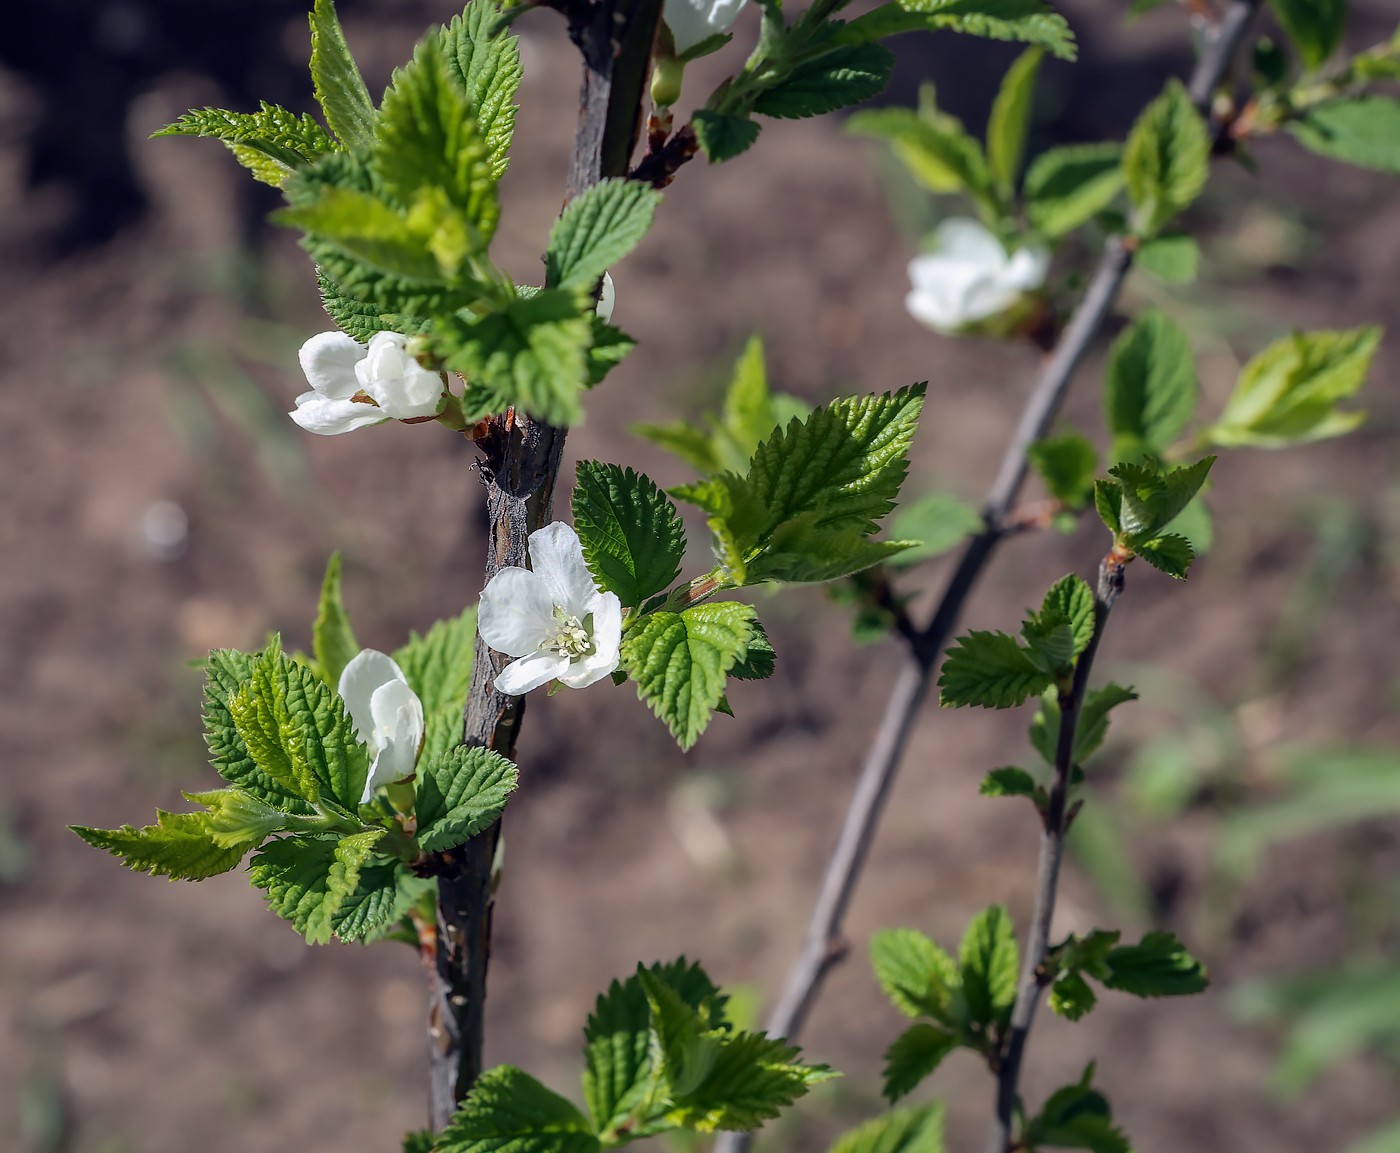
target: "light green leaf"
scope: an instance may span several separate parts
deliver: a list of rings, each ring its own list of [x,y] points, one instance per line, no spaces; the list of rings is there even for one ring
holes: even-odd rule
[[[1186,235],[1159,237],[1140,246],[1135,257],[1136,264],[1166,284],[1180,285],[1189,283],[1197,279],[1200,251],[1194,238]]]
[[[1040,693],[1051,683],[1052,677],[1033,662],[1027,652],[1013,637],[1001,632],[974,631],[958,639],[957,646],[948,650],[939,677],[940,703],[945,706],[979,705],[988,708],[1009,708],[1022,704],[1028,696]]]
[[[1177,579],[1185,579],[1190,566],[1196,557],[1190,543],[1186,538],[1172,534],[1167,534],[1151,540],[1139,542],[1133,546],[1134,552],[1153,567]]]
[[[1046,438],[1033,444],[1026,452],[1032,466],[1041,477],[1050,496],[1072,510],[1082,509],[1092,497],[1094,480],[1098,467],[1098,454],[1092,443],[1080,432],[1071,431],[1056,437]]]
[[[1069,145],[1048,150],[1036,158],[1027,172],[1023,187],[1027,216],[1033,226],[1051,239],[1067,234],[1085,223],[1111,203],[1124,185],[1122,162],[1123,146],[1114,141],[1095,144]]]
[[[1049,1007],[1057,1015],[1072,1021],[1078,1021],[1095,1007],[1097,998],[1093,990],[1077,971],[1056,979],[1052,985],[1048,1000]]]
[[[1119,483],[1096,482],[1096,502],[1110,503],[1117,497],[1118,507],[1110,510],[1117,523],[1116,533],[1121,533],[1132,548],[1157,537],[1170,522],[1175,519],[1200,490],[1217,458],[1211,455],[1191,465],[1160,472],[1155,463],[1134,464],[1120,463],[1108,471]]]
[[[1104,396],[1105,420],[1115,439],[1115,453],[1122,449],[1129,456],[1147,452],[1158,455],[1179,437],[1194,412],[1200,389],[1189,339],[1181,327],[1156,308],[1142,313],[1114,342],[1106,375]]]
[[[682,420],[669,425],[633,424],[628,426],[628,431],[676,456],[702,474],[707,475],[720,471],[724,466],[720,461],[713,436],[694,424]]]
[[[1056,583],[1047,593],[1042,602],[1041,616],[1058,615],[1070,623],[1073,639],[1073,655],[1078,656],[1087,648],[1095,629],[1095,600],[1093,591],[1083,579],[1074,574],[1069,574]]]
[[[546,253],[546,285],[551,288],[591,290],[607,269],[632,251],[649,229],[655,209],[662,195],[643,182],[611,178],[596,184],[570,202],[552,228]]]
[[[308,836],[289,837],[268,843],[253,859],[250,866],[250,880],[254,887],[266,890],[269,905],[275,913],[292,923],[311,945],[327,943],[332,939],[335,918],[344,902],[358,887],[360,870],[387,830],[380,828],[336,839]]]
[[[1023,158],[1037,76],[1044,51],[1043,47],[1033,46],[1025,51],[1013,64],[1004,76],[997,96],[994,101],[987,129],[987,162],[990,173],[1004,202],[1009,203],[1013,197]]]
[[[523,76],[517,37],[507,34],[489,35],[503,9],[488,0],[470,0],[461,14],[455,17],[442,33],[442,43],[450,73],[465,93],[478,131],[485,140],[493,177],[498,180],[508,168],[508,151],[512,140],[516,109],[513,99]]]
[[[1374,95],[1328,102],[1308,109],[1299,120],[1289,121],[1287,126],[1300,143],[1312,151],[1327,157],[1371,169],[1400,174],[1400,103],[1389,97]]]
[[[945,1107],[942,1102],[934,1101],[918,1106],[890,1110],[839,1136],[827,1153],[945,1153],[943,1129]]]
[[[1204,966],[1187,952],[1184,946],[1171,932],[1159,931],[1146,934],[1138,945],[1115,947],[1106,958],[1110,974],[1102,980],[1106,987],[1123,991],[1139,997],[1154,997],[1188,995],[1202,992],[1209,984]]]
[[[419,1130],[406,1133],[404,1137],[402,1153],[433,1153],[436,1135],[430,1130]]]
[[[419,846],[426,852],[440,852],[462,843],[495,823],[518,782],[518,771],[511,762],[499,754],[483,748],[460,746],[419,761],[415,801]]]
[[[319,673],[324,681],[333,688],[337,686],[343,669],[360,650],[343,603],[341,588],[342,556],[337,550],[329,558],[320,596],[317,618],[313,626],[313,649]]]
[[[1347,0],[1270,0],[1271,7],[1308,69],[1317,69],[1331,57],[1341,44],[1346,25],[1348,10]]]
[[[709,723],[710,716],[723,695],[726,675],[736,662],[744,658],[753,632],[754,608],[733,602],[713,602],[688,608],[681,613],[658,612],[645,616],[622,642],[622,662],[637,685],[639,695],[667,725],[683,750],[690,748]]]
[[[882,989],[900,1011],[910,1017],[929,1017],[951,1026],[953,1022],[951,1004],[954,993],[961,985],[961,975],[954,960],[922,933],[909,927],[878,931],[871,939],[870,949],[872,965]]]
[[[210,108],[187,112],[172,124],[156,132],[152,136],[185,136],[215,138],[226,144],[238,160],[251,170],[256,178],[278,188],[294,170],[337,148],[336,143],[308,113],[299,117],[279,106],[263,101],[257,113],[245,114]]]
[[[455,618],[436,622],[424,637],[411,630],[409,642],[391,654],[423,705],[427,730],[420,756],[422,762],[461,743],[466,702],[472,674],[476,632],[476,607],[471,605]]]
[[[698,142],[711,163],[719,163],[731,159],[747,150],[755,142],[760,130],[760,125],[747,117],[715,112],[707,110],[697,110],[692,116],[692,123]]]
[[[1016,997],[1019,965],[1019,952],[1011,919],[1004,906],[994,905],[982,911],[970,923],[960,943],[959,954],[963,990],[972,1019],[986,1027],[1005,1026]]]
[[[805,419],[811,408],[796,397],[771,393],[767,377],[762,340],[756,333],[751,336],[736,366],[725,396],[721,418],[712,435],[713,450],[720,467],[700,470],[709,473],[724,468],[737,473],[745,473],[759,445],[772,437],[775,429],[786,427],[794,417]]]
[[[233,870],[256,843],[251,841],[224,847],[217,842],[209,825],[209,813],[173,813],[157,810],[157,824],[140,829],[127,824],[116,830],[104,830],[80,826],[69,826],[71,830],[88,843],[123,859],[123,863],[138,872],[196,881]]]
[[[598,1153],[600,1146],[586,1119],[574,1105],[516,1067],[502,1065],[483,1072],[444,1130],[437,1136],[436,1153]]]
[[[260,845],[269,835],[288,826],[288,815],[240,789],[229,788],[198,793],[182,792],[186,798],[209,809],[209,814],[197,814],[204,817],[204,829],[219,847],[228,849],[239,848],[243,853]]]
[[[1282,447],[1340,435],[1356,427],[1366,418],[1364,412],[1338,410],[1337,403],[1354,395],[1364,383],[1382,332],[1379,326],[1342,331],[1296,332],[1268,347],[1246,364],[1221,416],[1205,433],[1213,443],[1223,446]]]
[[[583,460],[577,465],[577,479],[572,499],[574,521],[588,566],[602,589],[618,594],[623,608],[639,607],[650,597],[667,589],[679,574],[685,554],[685,528],[675,507],[648,477],[629,468]]]
[[[605,322],[596,313],[589,318],[592,328],[592,342],[587,353],[587,374],[586,387],[594,387],[636,347],[637,341],[618,328]]]
[[[1031,774],[1022,769],[1012,766],[991,770],[984,779],[979,789],[980,795],[991,797],[1025,797],[1033,801],[1037,807],[1043,810],[1048,802],[1048,797],[1043,786],[1038,785]]]
[[[861,43],[900,33],[919,30],[933,31],[948,30],[976,36],[1041,45],[1061,59],[1074,60],[1076,56],[1075,40],[1064,18],[1039,0],[903,0],[898,3],[887,3],[851,21],[837,32],[835,40],[842,43]]]
[[[1072,758],[1076,764],[1084,761],[1101,746],[1108,730],[1110,711],[1121,704],[1139,699],[1135,690],[1110,683],[1100,688],[1088,692],[1081,707]]]
[[[968,536],[984,530],[983,519],[976,509],[955,497],[944,493],[932,493],[899,508],[891,522],[891,533],[895,538],[920,541],[918,545],[892,557],[890,563],[896,567],[905,567],[942,554],[955,547]]]
[[[434,250],[436,239],[453,240],[459,231],[451,226],[465,222],[447,206],[425,202],[429,210],[410,219],[383,201],[367,193],[348,188],[327,188],[314,203],[283,209],[273,215],[274,222],[315,234],[334,245],[351,259],[383,274],[420,284],[425,291],[429,286],[447,287],[456,274],[456,267],[445,268]],[[344,287],[350,288],[342,274],[335,277]],[[439,245],[442,251],[451,255],[449,248]]]
[[[778,118],[804,118],[822,114],[864,101],[883,91],[889,82],[895,59],[894,54],[879,44],[867,43],[838,44],[834,49],[798,66],[776,84],[762,92],[754,103],[754,112]]]
[[[929,190],[938,193],[965,191],[981,204],[993,207],[992,179],[981,147],[956,118],[938,111],[926,101],[926,108],[919,113],[907,108],[891,107],[859,112],[847,119],[846,131],[886,140],[915,180]]]
[[[1027,643],[1026,656],[1041,670],[1053,676],[1062,675],[1072,669],[1075,650],[1075,634],[1071,621],[1055,609],[1045,613],[1033,614],[1023,623],[1021,634]]]
[[[1135,206],[1134,227],[1139,237],[1152,238],[1167,221],[1190,205],[1200,193],[1208,174],[1210,139],[1206,126],[1180,82],[1172,78],[1165,91],[1144,110],[1132,128],[1122,160],[1129,196]]]
[[[883,1073],[883,1095],[893,1103],[916,1088],[923,1080],[934,1072],[943,1059],[959,1045],[958,1039],[951,1033],[930,1024],[920,1023],[907,1028],[890,1046],[885,1053],[885,1067]]]
[[[332,0],[316,0],[310,17],[312,54],[310,66],[316,97],[328,125],[346,148],[367,148],[372,142],[376,119],[374,107],[363,79],[346,43]]]

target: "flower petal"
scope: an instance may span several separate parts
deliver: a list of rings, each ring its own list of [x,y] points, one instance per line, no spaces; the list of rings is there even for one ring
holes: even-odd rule
[[[393,740],[404,742],[412,755],[416,755],[418,745],[424,733],[424,716],[421,701],[405,680],[394,679],[385,683],[373,691],[370,702],[370,710],[376,730],[387,733]]]
[[[568,671],[570,662],[566,656],[552,652],[534,652],[510,663],[495,679],[495,688],[506,695],[519,696],[545,684]]]
[[[320,435],[338,435],[383,422],[388,419],[382,411],[374,406],[343,399],[329,399],[314,390],[297,396],[297,408],[288,414],[292,420],[306,431]]]
[[[548,587],[538,574],[522,568],[512,566],[499,570],[482,592],[478,614],[478,629],[481,636],[493,649],[518,658],[533,653],[550,639],[556,623],[553,616],[554,603]]]
[[[975,219],[963,217],[951,217],[943,221],[936,230],[936,252],[940,255],[957,258],[989,271],[998,269],[1007,263],[1008,255],[1003,245],[988,228]]]
[[[407,689],[407,682],[401,669],[391,657],[377,650],[363,648],[345,667],[340,677],[337,691],[344,700],[358,739],[366,740],[376,727],[372,704],[372,699],[377,689],[393,680],[402,681]]]
[[[553,603],[562,607],[571,615],[583,618],[590,610],[590,602],[599,591],[584,561],[581,543],[574,529],[564,522],[554,522],[531,534],[528,540],[532,571],[546,584]]]
[[[343,332],[324,332],[312,337],[304,343],[299,352],[299,361],[307,380],[316,392],[330,399],[349,399],[359,389],[355,369],[357,363],[366,357],[366,349]]]
[[[1038,288],[1044,283],[1049,267],[1051,255],[1048,249],[1041,246],[1034,246],[1019,249],[1012,255],[1005,272],[1006,282],[1021,291],[1028,291]]]
[[[595,310],[597,315],[605,324],[610,323],[614,310],[616,299],[615,285],[610,273],[604,272],[600,293],[600,297]]]
[[[665,0],[663,14],[666,24],[672,31],[677,52],[683,52],[713,34],[727,31],[734,22],[746,0]]]

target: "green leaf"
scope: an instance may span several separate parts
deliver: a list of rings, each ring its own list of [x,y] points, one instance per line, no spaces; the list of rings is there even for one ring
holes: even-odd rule
[[[1196,556],[1189,541],[1185,537],[1169,534],[1150,540],[1137,543],[1134,547],[1135,553],[1155,568],[1177,579],[1185,579],[1190,566]]]
[[[1194,554],[1198,557],[1208,552],[1212,546],[1214,539],[1214,528],[1212,516],[1203,499],[1204,488],[1166,528],[1168,533],[1184,537],[1192,547]]]
[[[1197,279],[1200,251],[1194,238],[1186,235],[1181,236],[1159,237],[1140,246],[1135,257],[1136,264],[1167,284],[1178,285],[1189,283]]]
[[[984,779],[979,789],[981,795],[990,797],[1009,796],[1022,796],[1032,800],[1042,810],[1048,801],[1045,789],[1037,783],[1031,774],[1022,769],[1012,766],[991,770]]]
[[[945,1108],[942,1102],[934,1101],[918,1106],[890,1110],[840,1135],[831,1146],[827,1153],[945,1153],[943,1129]]]
[[[444,1130],[437,1136],[436,1153],[598,1153],[600,1145],[587,1120],[574,1105],[516,1067],[503,1065],[483,1072]]]
[[[1079,973],[1075,972],[1059,978],[1052,985],[1048,1000],[1049,1006],[1054,1013],[1071,1021],[1077,1021],[1094,1008],[1097,998],[1093,990]]]
[[[332,932],[340,941],[370,943],[385,938],[411,909],[424,892],[435,892],[435,880],[416,877],[399,862],[365,866],[360,869],[355,889],[345,896],[332,918]]]
[[[983,205],[993,206],[991,175],[980,144],[964,130],[960,121],[931,106],[917,113],[909,108],[890,107],[859,112],[847,120],[846,131],[886,140],[917,183],[935,193],[965,191]]]
[[[317,272],[318,285],[324,310],[340,328],[358,342],[365,344],[379,331],[391,331],[414,335],[426,322],[421,319],[382,312],[377,305],[363,302],[352,297],[318,267]]]
[[[1056,583],[1047,593],[1042,604],[1040,616],[1058,615],[1070,623],[1073,639],[1073,655],[1077,656],[1086,649],[1092,638],[1095,628],[1095,599],[1093,591],[1083,579],[1074,574],[1069,574]]]
[[[1090,1085],[1094,1069],[1091,1062],[1078,1084],[1062,1088],[1051,1095],[1040,1113],[1026,1124],[1023,1143],[1028,1149],[1045,1146],[1089,1149],[1093,1153],[1132,1153],[1130,1145],[1123,1133],[1112,1125],[1111,1114],[1107,1099]]]
[[[436,1134],[429,1130],[420,1130],[406,1133],[403,1140],[403,1153],[433,1153]]]
[[[1106,375],[1104,396],[1105,420],[1115,439],[1115,453],[1122,444],[1158,455],[1179,437],[1194,412],[1200,389],[1189,339],[1179,325],[1155,308],[1143,312],[1114,342]]]
[[[1009,203],[1013,197],[1024,154],[1036,81],[1045,49],[1034,45],[1025,51],[1013,64],[1004,76],[997,96],[994,101],[987,128],[987,160],[989,171],[1004,201]]]
[[[760,130],[760,125],[747,117],[715,112],[707,110],[698,110],[693,113],[692,122],[697,140],[711,163],[718,163],[731,159],[747,150],[755,142]]]
[[[329,558],[320,596],[317,618],[313,626],[313,650],[322,679],[330,686],[337,687],[342,670],[360,650],[343,603],[341,589],[342,558],[338,550]]]
[[[913,1090],[923,1080],[934,1072],[943,1059],[959,1045],[958,1039],[951,1033],[930,1024],[920,1023],[907,1028],[890,1046],[885,1053],[883,1094],[892,1103]]]
[[[643,182],[611,178],[594,185],[570,202],[552,228],[546,253],[546,285],[551,288],[591,290],[607,269],[632,251],[649,229],[655,209],[662,195]]]
[[[983,531],[985,526],[982,518],[975,508],[949,494],[932,493],[898,509],[891,523],[891,533],[895,538],[917,540],[919,544],[892,557],[890,563],[896,567],[906,567],[945,553],[960,543],[968,536]]]
[[[306,113],[299,117],[279,106],[262,101],[258,113],[245,114],[210,108],[187,112],[172,124],[156,132],[152,136],[185,136],[215,138],[226,144],[237,158],[261,181],[279,187],[294,170],[338,147],[321,126]]]
[[[1123,535],[1133,548],[1158,536],[1163,528],[1175,519],[1200,490],[1217,458],[1211,455],[1189,466],[1184,466],[1162,473],[1155,464],[1137,464],[1119,463],[1108,471],[1119,483],[1111,486],[1105,482],[1096,482],[1096,502],[1101,503],[1100,512],[1116,498],[1119,506],[1109,510],[1117,524],[1115,531]]]
[[[418,843],[424,852],[439,852],[464,842],[496,821],[518,782],[518,772],[511,762],[499,754],[483,748],[460,746],[419,762],[414,810],[418,825]]]
[[[995,39],[1041,45],[1057,57],[1073,61],[1076,56],[1075,40],[1064,18],[1039,0],[903,0],[899,3],[887,3],[853,20],[838,31],[835,40],[841,43],[861,43],[900,33],[919,30],[935,31],[946,30]]]
[[[312,944],[328,943],[332,939],[335,917],[346,900],[358,887],[360,870],[387,830],[380,828],[336,839],[308,836],[289,837],[268,843],[253,859],[250,866],[250,880],[254,887],[266,890],[269,905],[275,913],[287,920]]]
[[[1081,707],[1073,754],[1074,763],[1083,762],[1101,746],[1106,736],[1109,724],[1109,713],[1118,705],[1139,699],[1135,691],[1111,682],[1101,688],[1088,692]]]
[[[636,347],[637,341],[618,328],[605,322],[596,313],[589,317],[592,329],[592,342],[587,352],[587,374],[586,387],[596,386]]]
[[[572,499],[574,522],[588,567],[602,588],[617,594],[624,609],[638,607],[654,595],[667,589],[679,574],[686,547],[685,530],[676,508],[649,478],[628,468],[592,461],[578,462],[577,477]]]
[[[1106,987],[1123,991],[1144,998],[1195,994],[1204,990],[1208,984],[1205,967],[1188,953],[1172,932],[1158,931],[1146,934],[1138,945],[1117,947],[1108,954],[1107,963],[1111,974],[1102,980]]]
[[[1094,499],[1096,510],[1104,523],[1115,536],[1123,532],[1120,515],[1124,492],[1123,487],[1118,481],[1094,480]]]
[[[139,872],[195,881],[233,870],[256,843],[246,842],[226,847],[217,842],[209,825],[209,813],[173,813],[157,810],[157,824],[140,829],[127,824],[116,830],[104,830],[80,826],[68,827],[89,844],[122,858],[125,865]]]
[[[436,622],[424,637],[411,630],[409,642],[391,654],[423,706],[427,730],[420,756],[422,762],[461,743],[464,712],[472,674],[476,632],[476,607],[471,605],[455,618]]]
[[[1348,10],[1347,0],[1270,0],[1271,7],[1308,69],[1315,70],[1328,60],[1341,44],[1346,25]]]
[[[786,427],[794,417],[805,420],[811,408],[794,396],[771,393],[767,377],[762,340],[756,333],[749,340],[737,363],[725,396],[721,418],[712,433],[713,453],[719,465],[700,471],[712,473],[724,468],[737,473],[745,473],[759,445],[772,437],[776,429]]]
[[[442,32],[442,44],[451,75],[464,91],[479,133],[485,140],[493,178],[499,180],[508,167],[508,151],[512,140],[516,110],[513,98],[523,77],[517,38],[513,35],[490,35],[503,9],[488,0],[471,0]]]
[[[1028,460],[1042,479],[1050,496],[1072,510],[1082,509],[1092,498],[1094,479],[1099,463],[1098,454],[1092,443],[1082,434],[1076,431],[1071,431],[1057,437],[1043,439],[1033,444],[1027,451]]]
[[[446,286],[455,271],[444,269],[432,247],[438,232],[449,238],[454,217],[448,212],[440,218],[425,215],[413,221],[380,199],[362,191],[345,188],[329,188],[314,203],[280,210],[272,216],[276,223],[301,229],[340,249],[344,255],[384,275],[420,283],[424,291],[430,286]],[[341,269],[330,269],[331,274],[345,284]]]
[[[1072,145],[1050,149],[1038,156],[1027,171],[1023,187],[1027,216],[1033,226],[1049,238],[1060,237],[1081,226],[1112,202],[1124,185],[1122,164],[1123,146],[1115,142]]]
[[[1075,634],[1073,624],[1061,613],[1054,610],[1039,614],[1033,613],[1022,625],[1021,634],[1027,643],[1025,653],[1029,660],[1044,672],[1053,676],[1059,676],[1072,669],[1075,652]]]
[[[841,45],[795,68],[778,83],[762,92],[754,103],[754,112],[777,118],[804,118],[822,114],[861,102],[880,93],[888,85],[895,61],[894,53],[875,43],[854,43]]]
[[[1135,206],[1134,229],[1142,238],[1154,237],[1163,224],[1191,204],[1200,193],[1208,174],[1210,139],[1206,126],[1179,80],[1170,80],[1165,91],[1144,110],[1131,130],[1122,160],[1129,196]]]
[[[707,475],[720,471],[723,467],[718,456],[714,439],[711,434],[689,422],[679,421],[668,425],[657,425],[638,423],[627,426],[629,432],[656,445],[690,465],[699,473]]]
[[[1342,331],[1297,332],[1269,346],[1246,364],[1219,420],[1204,433],[1213,443],[1223,446],[1283,447],[1340,435],[1360,425],[1366,413],[1339,410],[1336,403],[1354,395],[1363,385],[1382,333],[1379,326]]]
[[[1300,119],[1287,122],[1287,127],[1305,148],[1324,156],[1370,169],[1400,174],[1400,103],[1389,97],[1372,95],[1328,102],[1308,109]]]
[[[757,680],[768,679],[775,672],[776,654],[761,623],[755,617],[751,622],[753,630],[747,645],[746,656],[734,664],[727,673],[730,678],[738,680]]]
[[[272,833],[287,827],[289,815],[242,790],[230,788],[194,793],[182,792],[186,798],[211,810],[204,817],[204,830],[220,848],[239,848],[244,852],[257,847]]]
[[[983,910],[970,923],[960,943],[959,954],[963,990],[972,1019],[988,1028],[994,1025],[1004,1028],[1016,998],[1019,963],[1019,953],[1012,923],[1004,906],[996,905]]]
[[[1008,708],[1020,705],[1030,696],[1041,692],[1052,682],[1052,677],[1033,662],[1027,652],[1013,637],[1001,632],[974,631],[959,639],[956,647],[948,650],[939,676],[940,704],[947,706],[979,705],[986,708]]]
[[[310,17],[312,52],[310,66],[316,97],[328,125],[347,148],[367,148],[372,142],[376,119],[376,113],[363,79],[346,43],[332,0],[316,0]]]
[[[897,928],[877,932],[872,938],[870,948],[872,965],[882,989],[898,1009],[909,1017],[929,1017],[949,1025],[953,1024],[951,1004],[954,992],[961,986],[961,975],[953,959],[923,934],[914,929]]]
[[[734,602],[713,602],[688,608],[681,613],[657,612],[644,617],[622,642],[622,662],[637,685],[639,695],[667,725],[683,750],[689,749],[707,726],[711,715],[724,692],[726,673],[745,656],[753,632],[754,608]]]
[[[516,300],[503,309],[470,322],[456,318],[439,326],[446,366],[471,381],[463,404],[478,418],[514,406],[539,419],[562,427],[577,424],[584,417],[580,397],[589,377],[587,353],[592,339],[591,302],[572,291],[546,290],[530,297]]]

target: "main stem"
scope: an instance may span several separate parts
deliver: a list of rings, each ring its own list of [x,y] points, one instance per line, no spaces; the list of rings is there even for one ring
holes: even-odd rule
[[[486,987],[500,822],[456,849],[437,855],[431,869],[439,878],[436,934],[431,936],[432,958],[428,1023],[430,1128],[441,1131],[482,1071]],[[571,17],[569,33],[584,58],[580,108],[565,203],[606,177],[624,177],[640,128],[643,89],[662,0],[598,0]],[[477,441],[485,456],[480,469],[486,483],[490,536],[484,582],[506,566],[526,566],[528,535],[550,522],[566,431],[511,410],[491,420],[487,435]],[[507,660],[477,637],[471,690],[464,720],[464,744],[490,748],[513,760],[526,699],[497,693],[493,682]]]

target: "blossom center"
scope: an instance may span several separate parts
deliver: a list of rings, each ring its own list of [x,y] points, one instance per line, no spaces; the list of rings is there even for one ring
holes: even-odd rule
[[[592,636],[592,614],[583,620],[566,612],[562,607],[556,606],[554,610],[554,622],[539,650],[551,652],[574,659],[590,655],[595,651]]]

